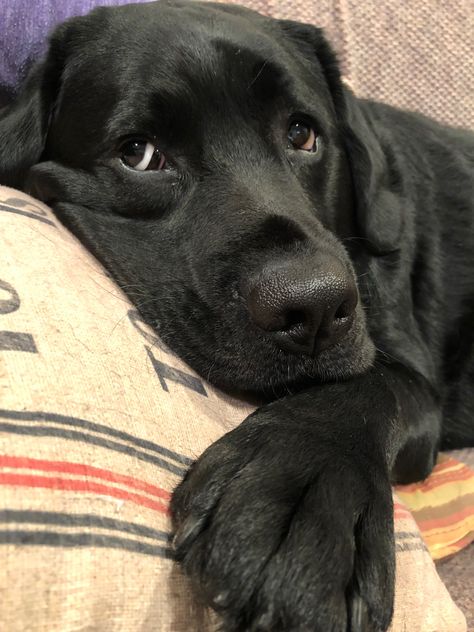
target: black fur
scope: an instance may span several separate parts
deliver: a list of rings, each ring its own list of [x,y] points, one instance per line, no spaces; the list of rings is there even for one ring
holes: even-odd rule
[[[270,19],[238,7],[177,1],[99,10],[66,23],[53,34],[47,59],[34,69],[16,101],[0,113],[0,182],[27,190],[52,205],[57,214],[103,262],[165,342],[202,375],[222,388],[251,392],[270,401],[204,453],[175,492],[172,504],[176,556],[206,602],[220,612],[225,630],[338,631],[387,630],[393,606],[394,554],[390,481],[418,481],[430,473],[438,448],[474,445],[473,346],[474,289],[473,186],[474,139],[470,132],[444,127],[424,117],[354,97],[341,82],[337,62],[321,31],[315,27]],[[280,265],[318,277],[328,270],[330,260],[357,282],[360,298],[351,327],[342,340],[314,357],[282,350],[271,333],[258,328],[249,316],[246,290],[262,272]],[[129,133],[156,137],[172,168],[165,172],[137,173],[125,168],[118,159],[118,141]],[[322,140],[321,150],[312,155],[287,147],[288,120],[295,114],[310,121]]]

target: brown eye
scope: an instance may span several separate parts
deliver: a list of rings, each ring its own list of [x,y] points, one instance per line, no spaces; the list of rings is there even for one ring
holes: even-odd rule
[[[153,143],[144,139],[133,138],[127,140],[120,146],[119,155],[122,162],[126,166],[138,171],[147,171],[160,170],[164,168],[166,164],[166,158]]]
[[[289,145],[295,149],[314,153],[318,150],[317,141],[317,137],[313,129],[305,123],[300,121],[293,121],[288,128],[288,137]]]

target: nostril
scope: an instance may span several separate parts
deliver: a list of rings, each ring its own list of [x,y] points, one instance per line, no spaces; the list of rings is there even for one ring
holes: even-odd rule
[[[353,311],[353,306],[351,302],[349,301],[344,301],[337,309],[334,315],[334,319],[335,321],[340,320],[347,318],[352,315]]]
[[[291,309],[293,310],[288,310],[285,314],[284,324],[281,329],[283,331],[289,331],[303,327],[304,327],[307,321],[307,317],[303,310]]]

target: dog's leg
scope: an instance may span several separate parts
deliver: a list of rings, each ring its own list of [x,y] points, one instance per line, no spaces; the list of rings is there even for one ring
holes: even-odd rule
[[[258,410],[234,430],[210,447],[195,464],[173,495],[172,512],[176,533],[174,542],[177,559],[196,584],[206,602],[222,614],[225,630],[294,631],[378,631],[387,629],[392,615],[394,576],[394,549],[391,483],[392,468],[398,477],[425,475],[431,467],[437,446],[441,415],[435,398],[423,379],[399,366],[378,366],[357,379],[318,387],[277,401]]]

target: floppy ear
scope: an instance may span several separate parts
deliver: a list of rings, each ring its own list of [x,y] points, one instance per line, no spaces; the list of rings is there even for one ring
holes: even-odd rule
[[[65,56],[64,47],[63,27],[59,27],[51,39],[48,53],[45,60],[32,68],[24,84],[15,100],[9,105],[0,110],[0,183],[14,187],[21,187],[29,168],[40,160],[45,144],[49,122],[52,114],[56,97],[58,93]]]
[[[373,254],[378,255],[388,254],[399,249],[404,217],[402,199],[400,195],[402,184],[400,171],[397,167],[395,156],[387,143],[383,144],[382,130],[376,130],[376,123],[371,119],[367,102],[357,99],[342,80],[336,55],[327,41],[322,30],[310,25],[283,20],[279,22],[286,35],[292,39],[307,64],[314,64],[316,58],[329,89],[342,139],[346,152],[352,176],[358,236],[362,238],[362,245]]]

